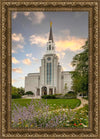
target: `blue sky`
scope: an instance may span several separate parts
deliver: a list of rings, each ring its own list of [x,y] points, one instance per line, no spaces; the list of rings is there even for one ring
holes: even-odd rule
[[[68,71],[74,70],[75,69],[71,66],[71,62],[74,56],[78,53],[82,51],[81,46],[83,46],[88,37],[88,12],[12,12],[12,85],[18,87],[24,87],[24,78],[28,73],[39,72],[39,68],[41,64],[41,60],[46,51],[46,47],[49,36],[50,25],[50,21],[52,21],[52,24],[53,36],[56,47],[56,52],[59,58],[60,63],[62,66],[63,70]]]

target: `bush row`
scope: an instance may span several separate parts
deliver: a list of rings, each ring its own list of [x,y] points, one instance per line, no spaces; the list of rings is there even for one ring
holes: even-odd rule
[[[41,97],[41,98],[46,99],[55,99],[57,97],[54,95],[44,95],[42,96]]]
[[[12,99],[22,98],[21,97],[21,95],[16,93],[12,93]]]

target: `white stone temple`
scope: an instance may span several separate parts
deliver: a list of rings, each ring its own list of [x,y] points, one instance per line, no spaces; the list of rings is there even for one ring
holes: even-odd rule
[[[55,51],[55,44],[53,39],[52,28],[52,22],[50,22],[50,30],[49,39],[47,43],[46,53],[45,54],[41,60],[40,73],[29,73],[25,78],[25,92],[30,91],[31,91],[35,94],[35,98],[37,96],[48,95],[55,94],[59,94],[64,93],[69,91],[71,90],[72,82],[71,75],[69,71],[63,71],[63,70],[60,64],[59,65],[59,60],[57,55]],[[66,87],[64,86],[67,86],[67,91],[65,89]]]

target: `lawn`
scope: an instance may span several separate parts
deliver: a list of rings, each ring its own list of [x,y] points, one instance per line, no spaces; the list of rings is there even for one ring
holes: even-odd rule
[[[52,109],[57,109],[69,107],[69,108],[73,109],[81,104],[81,101],[78,99],[46,99],[48,100],[44,99],[42,99],[40,100],[46,103],[50,106],[50,109],[54,110]],[[28,103],[29,105],[32,99],[12,99],[12,108],[13,110],[13,105],[14,103],[19,104],[22,106],[23,106],[27,107]],[[38,99],[34,99],[33,102],[33,103],[37,103],[40,101]]]
[[[46,99],[48,100],[42,99],[38,100],[24,99],[13,99],[12,102],[12,127],[17,128],[54,128],[71,127],[88,127],[88,105],[85,105],[84,107],[77,110],[73,109],[81,103],[79,99]]]

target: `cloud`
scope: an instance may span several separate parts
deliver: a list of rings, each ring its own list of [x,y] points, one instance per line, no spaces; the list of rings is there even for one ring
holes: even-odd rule
[[[20,68],[13,68],[12,71],[15,72],[19,73],[23,73],[22,69]]]
[[[66,71],[66,66],[65,68],[62,64],[62,67],[63,71]]]
[[[81,45],[82,47],[85,43],[86,39],[82,38],[80,38],[68,36],[69,37],[65,40],[66,39],[62,40],[64,39],[58,40],[56,42],[56,51],[60,52],[70,49],[68,50],[75,51],[81,50]]]
[[[28,57],[32,57],[32,53],[28,54],[25,55]]]
[[[33,24],[40,24],[45,17],[44,13],[42,12],[24,12],[24,15],[31,21],[32,21]]]
[[[30,36],[30,40],[29,38],[31,45],[35,44],[40,46],[38,47],[44,47],[46,45],[47,41],[47,36],[45,34],[44,37],[42,36],[37,35],[34,35]]]
[[[12,49],[12,53],[16,53],[16,51]]]
[[[13,12],[12,15],[12,19],[16,19],[18,13],[17,12]]]
[[[23,50],[24,46],[22,45],[13,43],[12,46],[12,53],[17,53],[18,50],[21,50],[23,53]]]
[[[34,57],[32,57],[33,60],[37,62],[38,61],[40,60]]]
[[[13,79],[12,80],[12,84],[13,84],[18,80]]]
[[[64,34],[61,36],[65,36],[63,37],[54,35],[55,37],[56,51],[60,53],[65,51],[69,49],[69,50],[73,51],[77,51],[82,49],[80,48],[86,43],[84,42],[88,39],[84,38],[81,38],[73,36],[70,36],[70,31],[66,30],[61,32]],[[45,47],[46,43],[47,45],[48,37],[48,32],[47,34],[43,34],[41,37],[41,35],[37,35],[35,34],[30,36],[29,39],[31,45],[35,44],[36,45],[39,47]],[[61,55],[61,53],[59,56],[62,57],[64,56],[63,55],[65,53],[62,53],[62,55],[62,56]],[[65,35],[66,34],[68,35]]]
[[[30,65],[32,62],[31,63],[30,59],[24,59],[22,62],[27,65]]]
[[[26,78],[24,77],[20,77],[18,78],[24,80]]]
[[[72,68],[74,68],[70,62],[68,65],[68,66]]]
[[[58,52],[56,53],[59,59],[62,60],[64,57],[66,53],[64,52]]]
[[[12,63],[16,64],[21,63],[14,57],[12,57]]]
[[[29,16],[30,14],[30,12],[24,12],[25,17],[26,16]]]
[[[20,32],[19,34],[13,33],[12,36],[12,40],[16,42],[24,42],[24,38]]]
[[[33,13],[35,17],[35,22],[39,24],[40,24],[45,17],[44,13],[42,12],[35,12]]]

